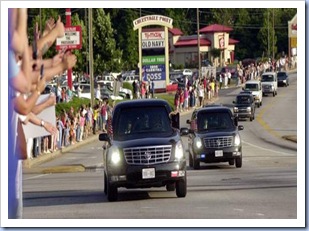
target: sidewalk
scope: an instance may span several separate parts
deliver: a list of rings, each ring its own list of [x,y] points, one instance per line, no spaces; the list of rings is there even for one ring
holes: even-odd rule
[[[52,153],[45,154],[41,154],[37,157],[30,159],[23,160],[23,167],[26,171],[30,173],[31,172],[31,168],[54,159],[68,152],[84,145],[95,141],[98,140],[99,133],[95,135],[92,135],[85,140],[76,143],[67,147],[65,147]],[[285,135],[281,137],[292,142],[298,143],[297,142],[297,136],[285,136]],[[81,166],[73,166],[73,170],[76,171],[85,171],[86,166],[79,165]],[[195,108],[193,108],[187,111],[180,112],[180,115],[184,115],[192,112]],[[219,96],[218,98],[214,98],[206,103],[211,104],[212,104],[219,100]],[[65,166],[62,166],[63,169],[60,169],[62,172],[66,172],[72,170],[72,166],[70,166],[70,170],[66,169]],[[237,86],[234,85],[229,87],[229,89],[236,88],[241,88],[242,86],[243,85]],[[296,70],[291,70],[286,72],[293,73],[298,71]],[[37,168],[36,171],[37,173]],[[58,171],[59,172],[59,168]]]

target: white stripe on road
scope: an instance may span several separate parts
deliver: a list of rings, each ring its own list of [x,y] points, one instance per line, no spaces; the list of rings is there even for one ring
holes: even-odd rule
[[[242,142],[249,145],[250,146],[263,150],[271,152],[280,154],[292,156],[290,155],[295,156],[297,155],[293,153],[279,152],[281,151],[275,151],[271,149],[264,148],[253,144],[245,141],[243,140]]]
[[[27,178],[23,179],[25,180],[29,180],[42,177],[50,174],[42,174],[40,175],[34,176]]]

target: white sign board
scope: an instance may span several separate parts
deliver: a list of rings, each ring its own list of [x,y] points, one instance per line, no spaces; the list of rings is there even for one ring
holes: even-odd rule
[[[142,41],[142,49],[146,49],[159,48],[163,48],[165,47],[165,43],[164,40],[149,40],[147,41]]]
[[[35,125],[29,122],[25,125],[25,124],[22,125],[23,127],[24,132],[25,136],[26,139],[30,138],[34,138],[52,135],[50,133],[46,131],[43,127]],[[56,121],[55,106],[50,106],[37,115],[37,117],[52,124],[52,125],[56,126]],[[37,101],[36,104],[41,104],[39,103],[43,102],[49,98],[50,94],[43,94],[45,95],[41,95]]]
[[[82,39],[81,34],[81,27],[79,26],[74,26],[70,27],[66,27],[65,30],[65,34],[63,37],[59,38],[57,38],[56,43],[56,48],[57,50],[64,49],[81,49],[82,45],[81,43]]]

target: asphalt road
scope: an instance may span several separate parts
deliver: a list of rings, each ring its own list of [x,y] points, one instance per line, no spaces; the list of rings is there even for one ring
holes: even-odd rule
[[[108,202],[103,192],[102,152],[100,143],[95,137],[84,143],[74,147],[66,153],[56,156],[51,160],[38,163],[30,168],[24,168],[23,188],[24,192],[24,218],[55,219],[105,219],[103,224],[99,222],[90,223],[99,227],[141,227],[173,226],[188,227],[242,227],[289,227],[304,212],[297,202],[298,196],[302,196],[304,192],[303,183],[298,177],[300,167],[297,161],[297,143],[281,138],[286,134],[293,136],[297,135],[296,104],[297,96],[296,92],[297,78],[293,75],[293,80],[289,88],[279,88],[278,97],[264,97],[263,106],[256,111],[256,121],[241,121],[245,128],[241,133],[243,140],[243,167],[238,169],[225,163],[215,164],[202,164],[200,170],[193,170],[188,167],[188,195],[184,198],[177,198],[174,192],[168,192],[163,188],[139,189],[119,189],[119,201],[112,203]],[[240,88],[223,89],[217,103],[230,105]],[[83,220],[75,220],[69,227],[83,227],[90,224]],[[181,118],[182,126],[186,125],[184,121],[189,118],[191,113],[184,113]],[[165,219],[162,223],[148,222],[144,219]],[[113,219],[126,219],[116,223]],[[140,223],[130,219],[143,219]],[[217,219],[229,219],[222,222]],[[187,137],[183,137],[185,144]],[[195,219],[190,221],[185,219]]]

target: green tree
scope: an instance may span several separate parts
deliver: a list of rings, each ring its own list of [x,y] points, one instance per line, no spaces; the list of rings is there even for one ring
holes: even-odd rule
[[[80,76],[88,70],[89,53],[87,48],[89,47],[88,40],[87,27],[84,22],[84,20],[80,20],[79,15],[76,13],[72,15],[71,22],[72,26],[76,26],[80,25],[82,30],[81,34],[82,38],[82,49],[78,50],[78,49],[71,51],[76,55],[77,59],[77,63],[75,67],[74,66],[74,71]]]
[[[123,69],[125,70],[136,69],[138,61],[138,32],[133,30],[133,21],[139,17],[136,10],[130,9],[106,9],[105,8],[106,12],[110,12],[112,25],[114,29],[115,38],[117,43],[119,47],[123,53]]]
[[[265,9],[264,15],[263,26],[260,30],[258,36],[257,35],[258,40],[260,43],[260,49],[267,54],[268,57],[272,57],[273,52],[275,55],[277,52],[277,45],[276,47],[277,38],[275,34],[274,25],[273,21],[272,14],[276,15],[276,10],[274,9]]]
[[[121,70],[123,65],[121,57],[122,57],[122,50],[117,49],[115,40],[114,35],[114,31],[111,25],[110,15],[105,13],[104,9],[94,9],[93,14],[94,21],[93,22],[93,47],[94,55],[93,53],[94,61],[94,73],[99,74],[106,72],[113,72],[111,71],[117,72]]]

